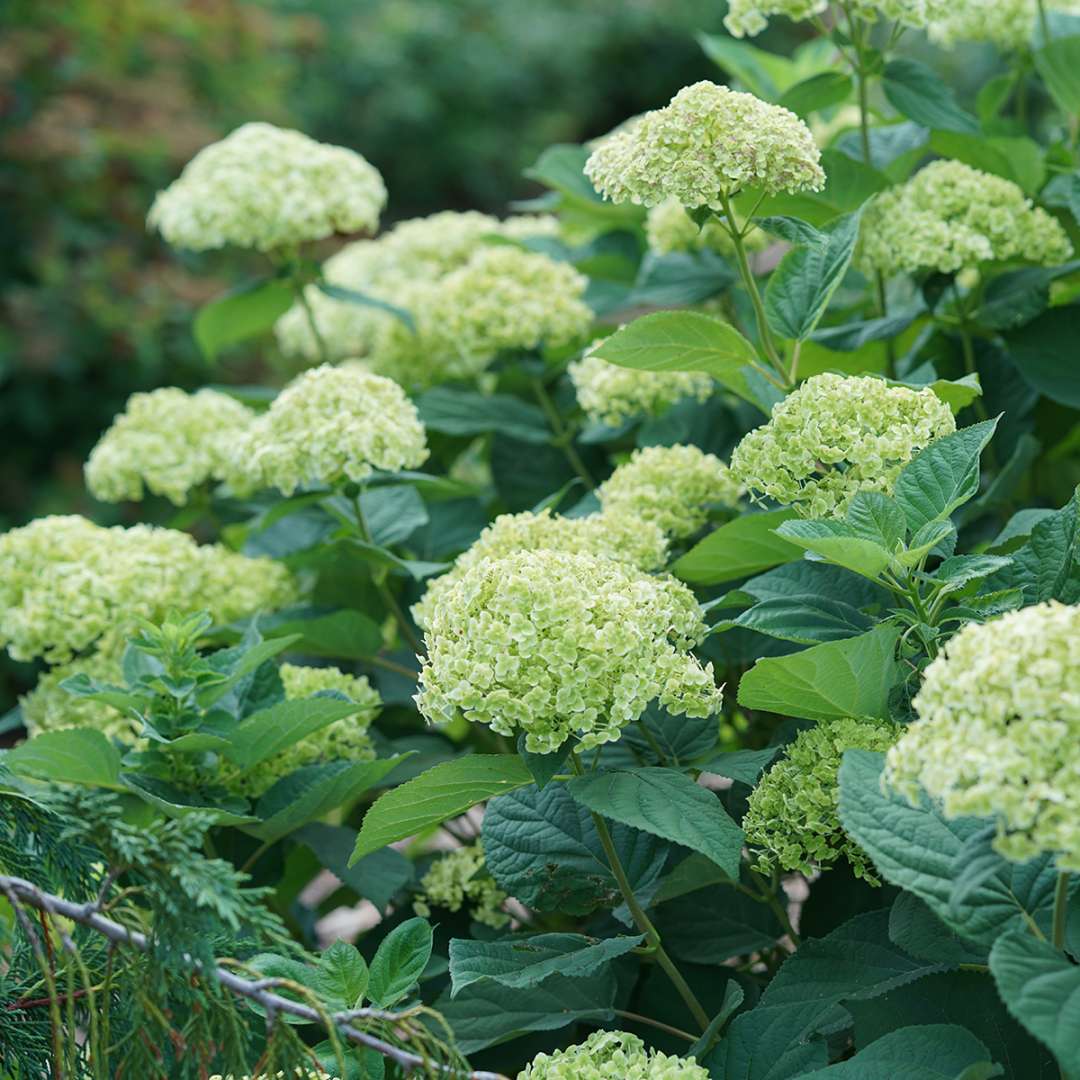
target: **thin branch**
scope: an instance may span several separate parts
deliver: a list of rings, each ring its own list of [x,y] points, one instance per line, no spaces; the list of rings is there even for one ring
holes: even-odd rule
[[[12,902],[17,914],[20,909],[19,901],[56,916],[61,916],[90,928],[115,944],[131,946],[146,952],[149,947],[146,935],[103,916],[95,908],[95,902],[76,904],[44,891],[26,879],[0,874],[0,889]],[[386,1042],[351,1025],[353,1021],[363,1019],[395,1023],[411,1013],[395,1013],[377,1009],[354,1009],[330,1014],[330,1019],[345,1038],[391,1059],[405,1070],[434,1069],[444,1076],[465,1080],[508,1080],[501,1073],[469,1071],[434,1062]],[[285,1013],[313,1023],[322,1023],[323,1017],[317,1009],[274,993],[272,988],[281,985],[282,980],[271,978],[252,980],[241,977],[221,965],[214,967],[212,974],[221,985],[237,995],[255,1002],[269,1013]],[[195,969],[202,970],[203,964],[187,955],[184,959]]]

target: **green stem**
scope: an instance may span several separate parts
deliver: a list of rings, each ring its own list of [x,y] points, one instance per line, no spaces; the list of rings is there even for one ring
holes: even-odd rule
[[[742,281],[750,297],[754,310],[758,332],[762,348],[773,369],[779,374],[786,388],[787,384],[787,374],[774,342],[768,323],[763,301],[751,268],[749,262],[740,228],[727,193],[721,190],[720,198],[726,220],[725,225],[731,237],[736,256],[736,261]]]
[[[321,363],[328,364],[331,359],[326,342],[318,326],[314,311],[306,292],[306,286],[294,277],[292,281],[294,293],[305,312],[306,318],[317,348]]]
[[[550,424],[555,436],[553,443],[561,449],[572,468],[591,492],[597,485],[574,446],[572,432],[568,429],[540,378],[534,378],[532,382],[534,393]]]
[[[1039,24],[1042,32],[1044,46],[1050,42],[1051,38],[1045,4],[1044,0],[1037,0]]]
[[[595,812],[590,813],[606,857],[624,900],[639,930],[645,937],[650,947],[654,948],[657,962],[667,975],[702,1031],[708,1030],[710,1018],[662,945],[660,935],[644,910],[638,902],[620,859],[604,818]],[[572,769],[577,777],[585,774],[575,750],[569,758]]]
[[[1059,950],[1063,950],[1065,945],[1068,917],[1068,904],[1070,880],[1071,876],[1068,872],[1058,872],[1054,901],[1052,925],[1052,944]]]
[[[653,752],[657,757],[661,765],[667,765],[668,761],[667,756],[644,719],[638,720],[638,726]],[[679,765],[677,757],[676,758],[674,764]]]
[[[637,1013],[616,1009],[614,1012],[616,1016],[637,1023],[650,1026],[681,1039],[693,1043],[698,1041],[697,1037],[676,1027]]]
[[[776,893],[757,871],[751,869],[751,874],[757,882],[760,889],[759,899],[767,904],[776,916],[786,934],[797,948],[801,944],[801,937],[793,926],[785,906],[780,900]]]
[[[408,678],[414,682],[418,682],[418,674],[414,671],[405,666],[387,658],[375,655],[364,658],[366,662],[374,666],[390,671]]]

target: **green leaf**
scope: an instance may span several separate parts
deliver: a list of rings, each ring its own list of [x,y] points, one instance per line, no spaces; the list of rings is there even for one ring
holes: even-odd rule
[[[782,337],[803,341],[813,332],[849,267],[859,232],[861,209],[831,224],[821,242],[802,244],[785,255],[770,278],[765,297],[765,308],[770,327]]]
[[[737,878],[744,833],[726,813],[717,797],[680,772],[662,767],[594,773],[569,781],[566,786],[573,798],[595,813],[697,851],[712,860],[732,878]]]
[[[747,381],[745,368],[757,365],[757,355],[753,345],[731,325],[698,312],[684,311],[664,311],[643,316],[616,331],[593,350],[595,355],[618,366],[647,371],[697,371],[707,373],[736,394],[755,405],[758,401]]]
[[[470,755],[437,765],[414,779],[382,795],[369,809],[364,818],[350,862],[350,866],[363,856],[460,814],[475,804],[531,783],[533,778],[524,763],[517,755]]]
[[[246,801],[238,797],[213,801],[192,795],[162,780],[132,772],[121,774],[121,779],[126,788],[169,817],[178,819],[195,815],[219,825],[240,826],[255,822],[256,818],[244,812],[247,805]]]
[[[414,879],[414,864],[404,855],[390,847],[371,853],[351,867],[347,863],[355,844],[357,834],[355,829],[312,821],[292,834],[291,839],[310,848],[320,864],[360,896],[370,901],[383,913],[399,891]]]
[[[844,601],[814,595],[805,595],[770,599],[759,603],[741,613],[734,621],[734,625],[776,638],[803,644],[813,644],[850,638],[864,633],[873,627],[875,621]]]
[[[521,989],[535,986],[555,974],[568,978],[592,975],[645,941],[643,936],[597,939],[578,934],[550,933],[506,938],[496,941],[484,941],[469,939],[450,939],[449,958],[452,985],[451,996],[456,997],[464,987],[482,980],[490,980],[510,989]]]
[[[486,808],[482,829],[486,864],[499,886],[532,909],[584,916],[601,907],[614,907],[620,903],[620,891],[588,810],[574,801],[563,784],[553,784],[540,791],[534,785],[492,800]],[[610,829],[614,845],[636,895],[645,897],[660,878],[669,847],[652,835],[617,823]]]
[[[365,492],[358,499],[374,545],[391,546],[405,541],[419,528],[427,524],[429,520],[429,514],[422,498],[413,486],[402,484],[380,486]]]
[[[722,965],[735,956],[745,956],[772,949],[785,932],[770,907],[735,889],[729,881],[686,893],[681,897],[658,904],[654,899],[653,917],[666,949],[678,959],[695,964]]]
[[[811,113],[823,109],[845,102],[852,92],[853,84],[850,76],[841,72],[834,71],[816,74],[790,87],[781,97],[778,104],[805,118]]]
[[[993,278],[985,289],[982,302],[974,317],[977,322],[988,329],[1004,331],[1014,330],[1029,323],[1050,306],[1050,286],[1056,280],[1075,272],[1080,266],[1080,262],[1073,261],[1057,268],[1029,267],[1003,273]]]
[[[552,433],[543,413],[539,408],[512,395],[501,394],[487,395],[454,387],[436,387],[421,395],[416,403],[420,418],[428,429],[455,436],[470,436],[497,430],[524,443],[545,444],[551,441]]]
[[[760,659],[739,684],[738,702],[746,707],[815,720],[826,720],[843,717],[864,718],[887,718],[889,693],[902,674],[894,654],[900,630],[890,625],[882,625],[865,634],[840,641],[824,643],[787,656]]]
[[[347,608],[331,611],[315,608],[290,608],[260,621],[260,629],[267,638],[291,637],[295,651],[311,656],[330,657],[341,659],[363,659],[376,654],[383,646],[382,631],[376,622],[363,612]]]
[[[1047,942],[1038,940],[1027,930],[1015,929],[999,937],[990,952],[990,968],[999,992],[1009,1011],[1023,1026],[1052,1050],[1060,1063],[1064,1076],[1080,1076],[1080,968]]]
[[[764,769],[783,748],[779,746],[771,746],[760,750],[743,750],[723,752],[709,758],[698,765],[701,770],[733,779],[749,786],[753,786]]]
[[[435,1002],[433,1007],[451,1027],[459,1052],[469,1055],[530,1032],[552,1031],[577,1022],[605,1023],[614,1017],[613,1006],[617,985],[613,972],[609,969],[585,978],[570,978],[554,975],[538,985],[511,994],[497,982],[486,980],[469,985],[453,999],[448,991]]]
[[[371,962],[367,994],[373,1004],[381,1008],[391,1008],[408,994],[418,981],[431,956],[433,941],[432,927],[423,918],[412,918],[400,924],[384,938]]]
[[[354,799],[377,784],[411,754],[407,754],[371,761],[334,761],[302,767],[278,780],[259,800],[254,812],[261,820],[256,824],[247,826],[244,830],[266,842],[273,842],[311,821],[322,817],[347,801]]]
[[[903,115],[927,128],[973,134],[980,133],[977,120],[958,105],[950,87],[929,66],[914,60],[902,58],[889,61],[884,70],[883,89],[890,103]]]
[[[652,905],[656,907],[691,893],[694,893],[713,885],[732,884],[732,880],[710,860],[694,852],[682,860],[661,880],[652,898]]]
[[[319,955],[317,966],[305,982],[318,994],[325,1007],[331,1011],[343,1011],[358,1008],[368,987],[369,977],[368,965],[354,945],[338,939]]]
[[[196,315],[193,326],[193,333],[198,347],[207,360],[213,360],[225,349],[271,330],[274,324],[291,306],[295,298],[292,288],[284,282],[277,279],[258,279],[237,288],[202,307]]]
[[[963,868],[961,857],[970,838],[985,827],[985,821],[971,818],[946,819],[925,799],[915,807],[899,795],[881,791],[884,756],[866,751],[846,751],[840,771],[839,812],[844,829],[870,856],[883,878],[921,898],[940,920],[969,942],[988,946],[1004,931],[1029,919],[1048,927],[1056,877],[1049,857],[1022,864],[1009,863],[1001,858],[997,873],[981,881],[958,908],[952,902],[955,879]]]
[[[894,943],[913,956],[937,962],[955,964],[986,964],[987,949],[966,941],[940,920],[923,900],[909,892],[900,892],[890,909],[889,936]]]
[[[691,252],[672,252],[664,255],[648,252],[643,258],[633,291],[627,301],[627,307],[678,307],[699,303],[724,291],[735,279],[735,274],[726,260],[715,252],[707,250]]]
[[[1042,149],[1030,139],[938,130],[931,134],[930,147],[937,155],[961,161],[973,167],[1005,178],[1017,184],[1030,196],[1036,195],[1043,181],[1045,170]]]
[[[811,336],[812,340],[831,350],[842,352],[854,352],[873,342],[896,338],[911,326],[914,322],[925,314],[925,305],[919,302],[889,316],[857,321],[816,329]]]
[[[907,1027],[889,1033],[862,1049],[851,1059],[804,1075],[804,1080],[911,1080],[973,1080],[1003,1075],[1003,1069],[990,1061],[989,1051],[975,1036],[965,1029],[956,1025],[939,1024]]]
[[[738,40],[726,35],[711,35],[702,33],[698,35],[698,41],[707,57],[723,70],[735,76],[756,96],[775,103],[781,95],[796,79],[794,63],[789,58],[772,53],[744,41]]]
[[[318,696],[310,698],[283,701],[248,717],[231,733],[229,746],[224,752],[226,757],[244,771],[284,750],[333,722],[356,713],[360,707],[354,702],[337,697]]]
[[[1080,408],[1080,370],[1067,359],[1074,342],[1077,320],[1080,315],[1080,305],[1070,305],[1051,309],[1026,325],[1005,335],[1009,358],[1032,387],[1050,399],[1072,408]]]
[[[416,325],[412,314],[404,308],[358,290],[322,280],[315,282],[316,288],[327,296],[338,301],[356,306],[375,308],[393,316],[403,323],[411,332],[416,333]]]
[[[1032,53],[1036,69],[1044,81],[1049,92],[1061,109],[1072,118],[1080,114],[1080,36],[1066,36],[1054,39]]]
[[[997,424],[997,418],[979,423],[938,439],[922,450],[901,472],[894,488],[893,497],[904,513],[911,531],[915,532],[927,524],[945,520],[959,507],[977,494],[979,487],[981,453],[993,435]]]
[[[775,531],[782,523],[796,517],[794,511],[786,509],[744,515],[721,526],[698,543],[672,565],[671,572],[692,585],[713,585],[753,575],[781,564],[792,562],[803,557],[800,548],[776,535]]]
[[[553,777],[561,771],[572,748],[572,743],[568,741],[556,751],[546,754],[539,754],[528,751],[525,746],[526,736],[522,733],[518,738],[517,749],[528,769],[538,789],[542,789],[550,782]]]
[[[876,580],[892,561],[892,551],[874,540],[854,535],[854,530],[843,521],[794,519],[782,523],[777,530],[777,535],[833,564],[852,571],[871,580]]]
[[[67,783],[107,788],[120,791],[126,790],[120,779],[121,756],[119,752],[100,731],[89,728],[73,728],[39,734],[0,756],[0,761],[15,774],[58,783]]]

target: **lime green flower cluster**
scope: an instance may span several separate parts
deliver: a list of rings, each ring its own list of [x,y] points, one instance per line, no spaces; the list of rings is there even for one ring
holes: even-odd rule
[[[830,0],[730,0],[727,15],[724,20],[726,28],[734,37],[755,36],[766,29],[768,17],[779,15],[795,21],[805,21],[821,15],[830,7]],[[949,9],[950,0],[853,0],[847,7],[860,18],[873,22],[880,18],[895,21],[912,28],[925,28]]]
[[[123,648],[136,616],[158,622],[172,609],[184,612],[207,611],[220,624],[287,605],[296,598],[296,586],[287,569],[270,559],[245,557],[219,545],[200,545],[187,533],[144,525],[103,528],[79,516],[48,516],[0,536],[0,642],[15,659],[28,660],[40,657],[51,663],[64,663],[91,648],[110,655]]]
[[[485,871],[484,853],[481,844],[477,843],[456,849],[435,861],[420,882],[421,892],[414,903],[415,914],[428,918],[432,907],[442,908],[457,913],[468,902],[471,918],[477,922],[499,930],[509,924],[510,916],[501,908],[508,896]]]
[[[301,485],[331,486],[344,480],[363,481],[377,469],[392,472],[419,467],[428,456],[424,429],[414,406],[398,383],[363,370],[357,365],[335,367],[327,365],[304,372],[285,389],[234,445],[228,483],[241,494],[270,486],[289,496]]]
[[[175,506],[185,505],[190,491],[212,480],[224,480],[232,445],[255,418],[250,410],[230,396],[206,388],[193,394],[171,387],[133,395],[91,452],[84,469],[88,488],[96,499],[108,502],[143,499],[145,490],[167,497]]]
[[[585,173],[599,192],[614,202],[631,202],[651,207],[671,198],[687,208],[707,207],[722,210],[722,197],[749,185],[772,194],[822,189],[825,181],[819,151],[807,126],[791,111],[704,80],[680,90],[667,107],[652,111],[601,141],[585,164]]]
[[[375,758],[376,752],[368,730],[381,709],[382,699],[365,676],[352,676],[333,666],[313,667],[283,663],[279,670],[287,700],[300,700],[324,691],[336,691],[357,705],[356,712],[329,724],[242,774],[227,763],[222,763],[219,772],[220,782],[233,793],[256,799],[283,777],[302,767],[336,761],[369,761]]]
[[[354,242],[326,261],[322,271],[329,285],[352,290],[411,313],[413,329],[395,315],[380,308],[335,298],[310,285],[305,295],[322,338],[332,359],[363,358],[372,371],[418,388],[451,378],[472,378],[491,361],[491,354],[463,354],[448,337],[436,307],[441,282],[493,239],[523,240],[533,236],[551,236],[558,231],[557,219],[545,216],[516,216],[504,221],[478,212],[445,212],[400,223],[376,240]],[[314,363],[320,358],[320,347],[312,332],[307,312],[297,303],[277,323],[276,332],[282,351]]]
[[[992,43],[1003,51],[1019,51],[1028,48],[1035,33],[1038,17],[1038,0],[952,0],[929,27],[929,37],[937,44],[949,48],[963,41]],[[1045,0],[1045,10],[1072,13],[1080,12],[1080,2],[1076,0]]]
[[[709,1072],[692,1058],[682,1058],[647,1049],[643,1041],[635,1035],[619,1031],[599,1030],[590,1035],[583,1043],[547,1054],[541,1052],[518,1076],[517,1080],[708,1080]]]
[[[902,729],[897,725],[842,718],[802,731],[786,750],[783,759],[769,769],[750,796],[743,825],[748,845],[755,850],[758,867],[768,873],[774,868],[811,874],[845,857],[857,876],[877,884],[872,865],[862,850],[845,834],[838,817],[838,774],[845,749],[885,751],[895,743]]]
[[[350,150],[318,142],[297,131],[284,130],[265,123],[246,123],[219,142],[206,146],[187,164],[180,177],[156,197],[147,220],[173,246],[199,251],[233,245],[268,253],[340,233],[374,231],[388,196],[380,173],[360,155]]]
[[[898,475],[916,453],[937,438],[955,431],[955,420],[949,407],[930,390],[891,386],[883,380],[868,376],[848,377],[827,373],[810,378],[774,408],[769,422],[747,434],[732,453],[731,470],[752,494],[764,495],[811,518],[842,517],[855,494],[863,489],[890,493]]]
[[[434,605],[425,634],[427,646],[416,702],[427,720],[438,723],[464,717],[508,736],[524,731],[529,752],[551,753],[574,734],[586,749],[618,738],[624,725],[637,720],[654,698],[676,715],[711,716],[720,709],[720,692],[714,684],[711,664],[704,667],[687,651],[704,639],[705,625],[691,590],[671,578],[650,576],[626,564],[597,556],[549,551],[522,551],[500,559],[485,559],[472,568]]]
[[[615,427],[635,417],[660,415],[677,401],[687,398],[705,401],[713,394],[713,379],[707,374],[698,372],[650,371],[631,369],[612,364],[589,351],[579,360],[569,365],[568,372],[576,392],[578,403],[591,420]]]
[[[731,471],[720,459],[693,446],[676,445],[671,447],[656,446],[638,449],[596,490],[605,514],[617,513],[655,524],[667,535],[679,539],[692,535],[706,523],[709,506],[737,507],[743,488]]]
[[[669,198],[649,208],[645,221],[646,238],[650,250],[658,254],[711,250],[726,256],[734,254],[734,245],[730,234],[725,227],[714,221],[707,222],[700,229],[676,198]],[[768,243],[768,238],[760,229],[754,228],[744,236],[744,246],[749,250],[762,250]],[[740,228],[745,224],[740,221]]]
[[[914,705],[919,717],[887,756],[885,780],[914,800],[920,787],[941,801],[947,816],[993,816],[1000,825],[995,847],[1010,860],[1025,861],[1043,852],[1056,852],[1061,870],[1080,871],[1080,751],[1080,607],[1050,602],[1008,613],[986,624],[969,623],[947,643],[944,651],[928,666]]]
[[[1070,258],[1073,248],[1062,225],[1045,210],[1033,206],[1020,187],[1008,180],[978,170],[958,161],[933,161],[904,184],[881,193],[868,207],[861,230],[861,262],[864,268],[888,275],[932,269],[949,274],[986,261],[1021,260],[1042,265],[1056,265]]]
[[[549,508],[536,513],[529,511],[498,516],[466,551],[459,556],[451,570],[430,582],[423,597],[411,610],[419,627],[426,628],[430,623],[434,608],[472,567],[486,559],[500,559],[516,552],[544,550],[593,555],[627,563],[639,569],[647,571],[659,569],[666,563],[668,542],[658,527],[628,514],[613,511],[574,519],[553,514]]]
[[[69,693],[60,686],[66,679],[82,674],[107,684],[118,685],[123,682],[121,659],[116,653],[95,653],[58,666],[41,675],[32,691],[21,697],[19,703],[23,721],[31,738],[44,732],[77,727],[92,727],[109,737],[131,744],[139,735],[139,725],[119,710],[99,701]]]

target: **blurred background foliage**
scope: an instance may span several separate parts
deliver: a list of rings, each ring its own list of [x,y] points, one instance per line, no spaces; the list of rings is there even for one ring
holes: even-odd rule
[[[243,262],[216,258],[180,260],[143,226],[151,201],[199,148],[247,120],[265,120],[357,149],[382,170],[391,193],[386,222],[449,208],[505,212],[510,201],[539,192],[521,174],[549,143],[588,139],[715,70],[695,42],[695,31],[718,31],[725,8],[682,0],[303,0],[66,0],[63,4],[10,0],[0,7],[0,415],[6,450],[0,462],[0,529],[48,512],[84,512],[108,519],[116,511],[91,505],[82,488],[81,467],[86,453],[131,392],[156,386],[251,381],[266,358],[242,355],[225,369],[207,370],[191,339],[192,311],[245,274]]]

